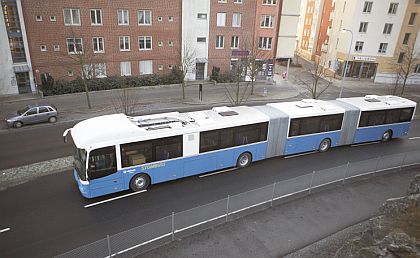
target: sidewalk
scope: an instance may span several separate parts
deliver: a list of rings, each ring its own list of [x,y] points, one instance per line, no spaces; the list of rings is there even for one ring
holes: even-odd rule
[[[291,254],[296,251],[332,235],[338,231],[364,221],[377,214],[380,206],[388,199],[405,195],[411,180],[420,172],[420,167],[404,171],[400,171],[381,176],[320,192],[247,216],[171,243],[137,257],[246,257],[282,257],[291,253],[286,257],[322,257],[307,248],[305,254]],[[328,240],[329,247],[334,244],[339,248],[341,243],[337,243],[332,239]]]

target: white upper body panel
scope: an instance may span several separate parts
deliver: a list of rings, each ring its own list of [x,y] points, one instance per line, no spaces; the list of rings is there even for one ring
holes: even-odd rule
[[[305,99],[301,101],[288,102],[278,103],[271,103],[266,105],[277,109],[287,114],[291,118],[307,117],[316,116],[328,115],[344,113],[345,109],[333,103],[327,101],[310,99]]]
[[[416,107],[416,102],[401,97],[389,95],[385,96],[369,95],[364,96],[366,97],[340,98],[336,100],[347,103],[352,105],[358,108],[362,111],[368,111],[386,109],[404,108],[411,107]]]

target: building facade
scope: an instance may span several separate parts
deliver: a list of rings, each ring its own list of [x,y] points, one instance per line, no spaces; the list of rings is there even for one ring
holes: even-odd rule
[[[0,95],[10,95],[36,92],[36,84],[34,79],[29,51],[23,12],[22,11],[21,0],[1,0],[0,25],[0,38],[5,40],[0,40]]]
[[[339,76],[344,75],[344,64],[346,60],[350,60],[348,66],[345,72],[345,76],[350,78],[367,79],[382,83],[393,83],[397,77],[398,56],[404,40],[406,33],[409,33],[412,41],[417,49],[419,44],[417,36],[420,28],[417,14],[419,10],[420,1],[416,0],[402,0],[398,1],[390,0],[372,0],[368,1],[362,0],[352,1],[336,0],[332,26],[329,38],[328,54],[326,58],[328,62],[325,66],[333,73]],[[418,71],[413,68],[411,72],[413,76],[407,83],[414,83],[418,82]],[[414,62],[420,63],[417,58]]]

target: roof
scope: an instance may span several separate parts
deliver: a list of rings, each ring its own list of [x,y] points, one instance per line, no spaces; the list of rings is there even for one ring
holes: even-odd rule
[[[362,111],[376,110],[381,109],[388,109],[399,108],[414,107],[416,106],[416,102],[401,97],[389,95],[384,96],[370,95],[366,95],[365,97],[341,98],[337,99],[337,101],[345,102],[354,106],[358,108]]]
[[[220,107],[209,110],[200,111],[185,113],[174,112],[143,116],[131,117],[121,114],[117,114],[101,116],[85,120],[75,125],[71,130],[72,137],[75,144],[78,148],[89,150],[112,145],[131,142],[178,135],[196,132],[243,125],[268,121],[269,117],[256,109],[244,106],[230,108],[226,107]]]
[[[333,103],[327,101],[311,99],[304,99],[300,101],[287,102],[279,103],[270,103],[266,105],[272,107],[273,107],[287,114],[291,118],[306,117],[310,116],[323,115],[327,115],[340,113],[344,113],[345,109]]]

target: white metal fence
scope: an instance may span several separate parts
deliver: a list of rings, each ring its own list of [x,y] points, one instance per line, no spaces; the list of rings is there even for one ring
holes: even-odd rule
[[[105,238],[95,242],[75,249],[57,256],[61,258],[72,257],[85,257],[90,258],[101,257],[128,256],[145,252],[158,246],[172,241],[176,238],[180,238],[202,230],[214,225],[224,223],[237,217],[242,216],[256,209],[270,207],[277,201],[308,194],[315,190],[319,190],[324,187],[344,184],[357,178],[364,177],[391,170],[420,164],[420,151],[388,155],[357,162],[348,163],[343,165],[318,171],[283,181],[278,182],[253,190],[232,196],[188,210],[177,213],[172,213],[171,215],[149,223]]]

